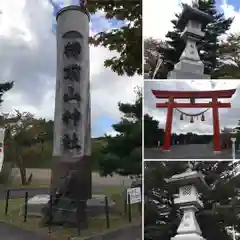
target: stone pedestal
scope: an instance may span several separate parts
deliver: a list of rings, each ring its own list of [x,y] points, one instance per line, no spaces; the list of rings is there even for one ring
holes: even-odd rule
[[[180,58],[180,60],[175,66],[173,71],[169,72],[168,77],[168,79],[210,79],[210,75],[205,74],[203,73],[204,69],[204,66],[202,62],[200,61],[196,61],[196,62],[183,59],[182,61]]]

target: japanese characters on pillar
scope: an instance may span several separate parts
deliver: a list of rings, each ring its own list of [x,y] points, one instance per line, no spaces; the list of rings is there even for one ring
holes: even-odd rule
[[[81,111],[82,109],[81,84],[81,57],[82,47],[81,43],[82,35],[78,32],[73,31],[66,33],[63,37],[63,43],[64,48],[63,53],[63,80],[63,96],[62,129],[62,147],[63,155],[71,153],[71,156],[81,156],[82,145],[81,136],[83,135],[81,123],[82,117]]]

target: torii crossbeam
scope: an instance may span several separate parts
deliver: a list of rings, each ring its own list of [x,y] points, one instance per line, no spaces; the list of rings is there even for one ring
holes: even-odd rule
[[[157,99],[163,99],[165,98],[169,100],[164,103],[156,103],[156,108],[166,108],[168,109],[166,122],[165,131],[164,143],[162,149],[166,151],[170,151],[171,139],[171,134],[172,124],[173,112],[174,108],[212,108],[213,114],[213,130],[214,136],[213,140],[214,152],[221,152],[220,131],[219,117],[218,110],[220,108],[231,108],[231,103],[223,103],[218,101],[219,98],[231,98],[237,89],[232,89],[230,90],[206,91],[170,91],[152,90],[152,92]],[[181,103],[175,102],[175,99],[212,99],[212,101],[205,103]]]

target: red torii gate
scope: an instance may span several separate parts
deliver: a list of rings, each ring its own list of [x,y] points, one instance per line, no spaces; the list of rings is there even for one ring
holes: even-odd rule
[[[213,141],[214,145],[214,152],[221,152],[220,131],[218,108],[231,108],[231,103],[223,103],[218,101],[219,98],[231,98],[234,93],[235,93],[236,89],[229,90],[207,91],[170,91],[152,90],[152,92],[157,99],[164,99],[164,98],[168,99],[168,102],[162,103],[156,103],[156,108],[168,108],[167,115],[165,129],[164,143],[162,149],[169,152],[171,143],[171,131],[172,127],[173,109],[176,108],[212,108],[213,114],[213,129],[214,137]],[[193,100],[189,103],[179,103],[174,101],[174,99],[197,99],[195,98],[201,99],[205,99],[209,98],[213,100],[208,103],[195,103]]]

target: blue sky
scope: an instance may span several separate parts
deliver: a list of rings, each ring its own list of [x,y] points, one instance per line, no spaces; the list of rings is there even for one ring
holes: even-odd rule
[[[114,130],[111,127],[112,124],[116,123],[116,120],[113,119],[105,115],[103,115],[94,121],[92,121],[92,136],[95,137],[102,136],[108,132],[110,132]]]
[[[227,3],[230,5],[234,6],[237,11],[240,7],[240,3],[239,0],[227,0]],[[217,0],[217,2],[222,2],[219,0]]]
[[[219,7],[225,3],[227,3],[229,5],[233,6],[235,11],[238,11],[240,8],[240,4],[239,0],[216,0],[216,3],[219,11],[222,12],[224,11]]]
[[[105,19],[103,15],[98,12],[95,14],[91,15],[91,30],[94,34],[102,31],[106,31],[114,28],[118,28],[124,25],[126,23],[123,21],[119,21],[115,19],[109,20]],[[114,119],[106,115],[102,115],[96,119],[92,121],[92,136],[96,137],[101,136],[102,136],[108,132],[113,132],[112,125],[113,124],[117,122],[119,122]],[[55,16],[58,10],[62,7],[67,6],[66,3],[64,6],[62,3],[62,6],[58,9],[57,10],[53,8],[53,13],[52,11],[53,17],[53,32],[55,32],[56,25]],[[62,2],[61,0],[52,1],[57,4],[61,4]]]
[[[124,21],[120,21],[114,18],[115,19],[108,20],[104,18],[104,16],[98,12],[92,15],[91,16],[91,28],[92,32],[96,33],[97,32],[106,31],[110,29],[117,28],[118,28],[124,25],[125,23]],[[52,2],[56,4],[57,8],[54,8],[53,6],[53,30],[54,32],[56,28],[56,24],[55,17],[57,13],[61,8],[66,6],[70,4],[66,4],[62,3],[65,1],[61,0],[49,0],[50,4]],[[64,2],[71,2],[74,4],[75,4],[79,1],[74,0],[70,1],[69,0]]]

